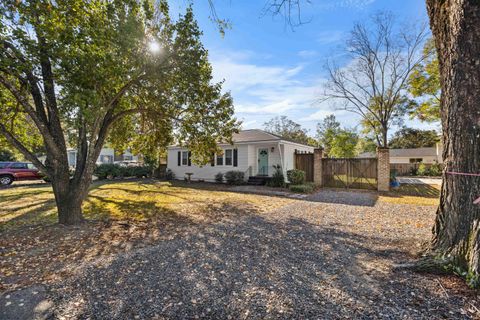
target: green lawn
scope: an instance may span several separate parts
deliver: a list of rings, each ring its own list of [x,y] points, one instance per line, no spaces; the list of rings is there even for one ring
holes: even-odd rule
[[[379,194],[379,201],[401,204],[431,205],[438,205],[440,194],[440,186],[436,185],[420,184],[402,184],[399,188],[395,188],[388,192]]]
[[[266,210],[283,205],[292,200],[237,193],[228,191],[228,187],[204,183],[166,182],[145,179],[137,181],[107,181],[97,182],[92,185],[88,198],[84,203],[83,210],[86,218],[92,220],[131,220],[144,221],[161,217],[166,218],[184,215],[192,219],[201,218],[205,214],[222,206],[232,208],[242,208],[260,211]],[[56,208],[51,186],[47,184],[21,186],[0,190],[0,229],[8,229],[37,224],[52,224],[56,222]]]

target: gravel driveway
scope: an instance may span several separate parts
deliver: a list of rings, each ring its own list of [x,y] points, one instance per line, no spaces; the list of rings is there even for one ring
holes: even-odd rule
[[[322,190],[322,194],[307,200],[300,200],[269,213],[245,212],[233,215],[225,214],[216,223],[184,225],[179,233],[173,233],[169,239],[133,252],[99,260],[95,263],[80,267],[77,276],[52,288],[50,295],[56,306],[54,311],[57,318],[128,319],[191,319],[195,318],[216,319],[338,319],[342,318],[425,319],[464,318],[473,317],[478,300],[455,278],[391,271],[392,264],[412,257],[419,249],[422,242],[428,239],[435,208],[381,203],[359,202],[355,205],[330,203],[337,194]],[[346,198],[359,198],[349,192]]]

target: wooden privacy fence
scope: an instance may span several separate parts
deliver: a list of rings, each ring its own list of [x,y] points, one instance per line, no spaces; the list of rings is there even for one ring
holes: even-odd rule
[[[343,188],[368,189],[377,189],[378,177],[378,173],[377,166],[378,162],[377,158],[321,158],[322,165],[316,167],[321,169],[322,185],[326,187]],[[295,168],[304,171],[306,176],[306,181],[310,182],[314,182],[314,163],[315,159],[313,153],[295,151]]]
[[[377,158],[322,158],[322,178],[323,186],[327,187],[342,188],[367,189],[377,189],[378,176],[377,165]]]
[[[295,168],[301,170],[305,172],[305,178],[307,182],[313,182],[314,172],[314,154],[312,153],[295,151]]]

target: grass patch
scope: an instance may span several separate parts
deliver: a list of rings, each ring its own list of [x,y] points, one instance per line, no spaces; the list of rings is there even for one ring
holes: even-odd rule
[[[436,185],[420,184],[402,184],[399,188],[393,189],[389,192],[381,193],[379,196],[379,201],[391,203],[403,204],[426,205],[431,205],[433,206],[438,205],[439,201],[440,193],[440,186]]]
[[[171,219],[180,215],[192,220],[200,220],[204,219],[213,212],[233,212],[237,209],[259,212],[264,212],[283,205],[290,200],[250,194],[245,194],[230,192],[228,186],[203,183],[168,182],[146,179],[134,181],[103,181],[92,184],[88,198],[84,201],[83,210],[85,218],[91,220],[122,220],[145,221],[158,218]],[[18,187],[0,190],[0,230],[15,229],[20,227],[41,224],[54,224],[57,220],[57,211],[51,186],[46,184],[36,186]]]

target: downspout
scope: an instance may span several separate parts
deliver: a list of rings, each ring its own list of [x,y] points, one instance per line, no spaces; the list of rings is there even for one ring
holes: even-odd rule
[[[280,160],[283,174],[284,174],[284,180],[286,176],[286,172],[285,167],[283,161],[283,156],[282,151],[280,147],[280,142],[277,143],[277,144],[280,156]]]

